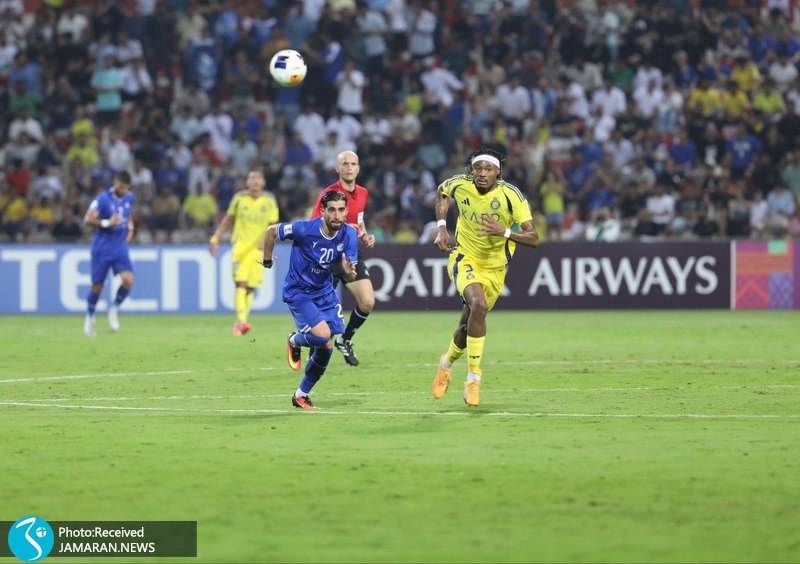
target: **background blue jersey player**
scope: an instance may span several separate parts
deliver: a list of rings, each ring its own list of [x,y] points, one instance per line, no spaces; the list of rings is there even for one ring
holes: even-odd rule
[[[109,269],[121,276],[121,284],[114,302],[108,309],[108,317],[110,328],[114,331],[119,330],[118,308],[130,292],[134,279],[132,266],[129,255],[128,244],[134,233],[134,224],[131,216],[133,196],[130,192],[131,176],[127,171],[120,171],[115,175],[113,185],[99,194],[92,202],[84,217],[85,225],[96,227],[91,250],[91,289],[87,298],[87,313],[84,325],[84,332],[89,336],[96,336],[95,319],[95,309]]]
[[[276,240],[293,240],[289,269],[283,287],[283,300],[287,304],[296,323],[297,331],[289,334],[287,349],[287,360],[292,370],[299,371],[301,367],[301,347],[305,346],[311,349],[303,379],[292,398],[292,405],[305,409],[317,409],[307,395],[325,372],[333,350],[333,336],[343,333],[345,327],[341,304],[334,288],[331,270],[332,264],[339,260],[346,279],[352,281],[356,278],[355,266],[358,260],[358,236],[356,230],[345,222],[347,211],[345,194],[338,191],[330,191],[323,196],[320,205],[321,217],[311,220],[274,224],[267,228],[262,265],[271,269],[275,258],[272,254]]]

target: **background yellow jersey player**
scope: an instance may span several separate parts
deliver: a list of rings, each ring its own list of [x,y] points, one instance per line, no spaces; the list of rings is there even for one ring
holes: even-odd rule
[[[275,197],[270,193],[264,191],[266,183],[263,173],[255,169],[248,174],[245,190],[235,195],[209,242],[209,251],[215,257],[220,239],[233,223],[232,244],[233,277],[236,286],[235,293],[236,322],[232,331],[233,335],[239,336],[248,332],[251,328],[248,318],[253,300],[255,288],[259,287],[263,280],[263,267],[259,265],[264,245],[264,235],[268,226],[279,221],[279,209]]]
[[[489,148],[482,147],[469,156],[465,174],[453,176],[439,185],[436,206],[438,232],[434,243],[441,251],[450,253],[448,264],[448,273],[462,298],[464,305],[459,323],[446,353],[442,354],[433,388],[434,398],[438,399],[444,396],[450,382],[452,365],[466,350],[468,357],[468,371],[463,398],[469,406],[478,406],[480,401],[481,360],[486,332],[486,317],[498,298],[503,287],[508,265],[517,245],[536,247],[540,243],[527,200],[519,189],[501,179],[503,155]],[[456,201],[458,209],[454,246],[451,245],[446,221],[451,199]],[[520,230],[512,231],[513,224],[519,225]]]

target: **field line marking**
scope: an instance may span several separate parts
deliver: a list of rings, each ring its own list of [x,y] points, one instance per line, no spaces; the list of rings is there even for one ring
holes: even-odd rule
[[[527,366],[606,365],[618,364],[627,365],[654,364],[677,365],[708,365],[729,364],[745,366],[753,364],[800,365],[800,360],[741,359],[735,360],[705,359],[690,360],[684,359],[628,359],[624,360],[602,359],[591,359],[587,360],[542,360],[520,361],[495,361],[483,362],[483,366]],[[45,381],[72,380],[111,377],[128,377],[174,375],[181,375],[228,372],[265,371],[282,371],[287,369],[282,366],[273,367],[227,368],[212,368],[177,370],[132,372],[87,374],[0,379],[0,384]],[[402,365],[407,368],[432,367],[436,366],[435,362],[428,363],[410,363]]]
[[[701,414],[695,413],[673,414],[608,414],[528,412],[499,412],[477,413],[466,411],[384,411],[378,410],[366,411],[362,410],[346,411],[320,410],[311,413],[322,415],[364,415],[387,416],[455,416],[530,417],[590,418],[656,418],[677,419],[681,418],[708,419],[800,419],[800,415],[756,414]],[[296,409],[217,409],[195,408],[164,408],[158,407],[75,405],[51,404],[0,401],[0,405],[15,407],[29,407],[143,412],[162,412],[236,414],[283,414],[298,413]]]
[[[573,392],[614,392],[637,391],[713,390],[788,389],[800,388],[800,384],[757,385],[719,386],[673,386],[651,387],[612,387],[590,388],[546,388],[490,389],[491,393],[550,393]],[[183,400],[205,400],[264,399],[283,398],[288,397],[286,393],[275,394],[217,395],[208,395],[129,397],[130,396],[110,397],[63,398],[28,398],[24,400],[13,400],[7,399],[3,401],[50,402],[97,401],[148,401]],[[406,395],[429,395],[430,391],[399,391],[351,392],[330,392],[325,395],[336,396],[356,397],[363,396]]]

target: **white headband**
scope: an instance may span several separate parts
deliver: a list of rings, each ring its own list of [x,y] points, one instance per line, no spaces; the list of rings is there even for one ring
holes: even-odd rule
[[[481,154],[473,158],[471,162],[473,166],[478,162],[483,161],[488,162],[500,168],[500,161],[496,157],[489,155],[485,154]]]

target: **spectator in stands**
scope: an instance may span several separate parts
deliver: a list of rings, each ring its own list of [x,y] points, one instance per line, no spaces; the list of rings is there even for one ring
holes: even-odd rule
[[[52,228],[52,235],[55,241],[59,243],[74,243],[80,240],[83,236],[82,226],[80,221],[76,217],[71,207],[67,205],[62,207],[60,212],[61,216],[60,220],[56,221]]]
[[[116,64],[115,56],[110,54],[102,58],[98,58],[98,67],[91,79],[91,83],[96,92],[95,106],[97,114],[97,121],[100,126],[115,126],[119,121],[121,113],[122,101],[121,94],[123,86],[123,74]]]
[[[178,226],[179,213],[181,209],[180,201],[167,184],[158,185],[157,194],[151,204],[151,208],[152,214],[148,226],[155,242],[172,242],[173,233]]]
[[[783,184],[779,184],[767,194],[767,208],[766,227],[768,234],[775,238],[781,238],[786,235],[790,219],[794,214],[796,210],[796,202],[794,197],[786,188]]]

